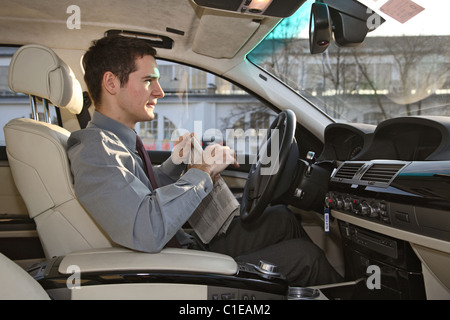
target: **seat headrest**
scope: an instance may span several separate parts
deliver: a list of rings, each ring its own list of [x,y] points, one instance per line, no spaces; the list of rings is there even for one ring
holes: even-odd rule
[[[52,49],[41,45],[27,45],[18,49],[11,60],[8,79],[10,88],[15,92],[31,95],[49,100],[55,106],[68,109],[71,113],[78,114],[81,112],[83,105],[83,95],[81,87],[72,70],[56,54]]]

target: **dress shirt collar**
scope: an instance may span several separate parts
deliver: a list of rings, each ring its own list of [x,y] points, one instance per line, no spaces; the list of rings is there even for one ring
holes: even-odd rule
[[[136,132],[124,125],[119,122],[100,113],[101,112],[94,111],[93,117],[87,127],[94,127],[109,131],[115,134],[122,142],[125,146],[131,150],[136,150]]]

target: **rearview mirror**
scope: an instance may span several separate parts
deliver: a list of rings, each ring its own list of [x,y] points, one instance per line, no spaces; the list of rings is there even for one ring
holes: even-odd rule
[[[330,15],[327,4],[323,3],[316,2],[312,4],[311,10],[310,23],[309,33],[310,47],[310,51],[312,54],[321,53],[325,51],[328,47],[330,43],[332,34],[331,25],[331,20]]]
[[[310,28],[310,51],[312,54],[324,52],[328,47],[331,41],[333,35],[334,40],[337,45],[343,47],[352,47],[360,45],[365,39],[368,32],[372,31],[384,22],[384,19],[361,3],[355,0],[317,0],[311,5]],[[376,25],[367,23],[369,18],[380,22]]]

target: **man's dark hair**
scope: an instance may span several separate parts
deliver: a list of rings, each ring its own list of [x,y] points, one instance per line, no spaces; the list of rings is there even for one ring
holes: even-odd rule
[[[149,55],[156,57],[157,52],[149,43],[141,39],[126,37],[116,35],[105,37],[101,39],[93,41],[91,46],[83,58],[83,65],[85,72],[84,79],[88,89],[91,99],[95,105],[99,105],[101,101],[102,80],[105,73],[109,71],[118,77],[122,87],[128,82],[129,74],[137,70],[136,59]]]

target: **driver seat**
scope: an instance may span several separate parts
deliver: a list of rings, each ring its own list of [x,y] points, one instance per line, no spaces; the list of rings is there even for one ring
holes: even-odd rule
[[[70,134],[67,130],[58,126],[33,119],[13,119],[4,127],[7,153],[13,178],[31,217],[36,222],[36,226],[47,260],[52,261],[59,261],[58,274],[68,278],[71,274],[71,266],[78,266],[83,273],[135,272],[139,270],[195,273],[234,276],[238,270],[238,264],[231,257],[215,253],[172,248],[166,248],[156,254],[149,254],[122,248],[110,240],[78,201],[73,188],[73,180],[66,151],[67,140]],[[12,90],[30,95],[32,104],[37,97],[76,114],[82,109],[82,93],[80,85],[67,65],[49,48],[37,45],[28,45],[19,49],[13,57],[9,72],[9,84]],[[208,295],[208,286],[179,283],[122,283],[113,283],[108,278],[106,284],[88,285],[82,290],[71,290],[68,296],[65,288],[52,292],[52,298],[65,299],[152,299],[205,299]],[[0,277],[0,287],[4,282],[7,290],[18,290],[21,288],[9,288],[15,285]],[[15,296],[25,298],[23,290]],[[0,270],[4,264],[0,258]],[[63,258],[51,260],[55,256]]]
[[[60,126],[40,121],[36,119],[12,119],[4,128],[7,154],[14,181],[27,207],[30,217],[34,220],[46,257],[62,256],[75,251],[97,248],[105,248],[115,246],[77,200],[73,187],[73,180],[66,151],[66,145],[70,132]],[[69,67],[49,48],[39,45],[27,45],[20,48],[12,58],[9,70],[9,86],[15,92],[29,94],[32,107],[32,113],[36,114],[36,98],[41,99],[47,112],[49,102],[57,107],[66,109],[75,114],[80,113],[83,105],[83,96],[80,84]]]

